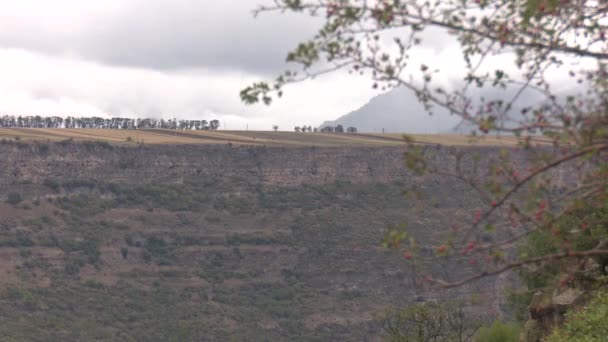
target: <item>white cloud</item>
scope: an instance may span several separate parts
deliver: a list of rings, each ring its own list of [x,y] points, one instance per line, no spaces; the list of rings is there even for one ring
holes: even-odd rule
[[[26,0],[7,4],[0,13],[0,46],[25,49],[56,55],[72,55],[104,64],[174,70],[192,68],[237,69],[255,72],[272,73],[283,64],[286,53],[298,43],[315,32],[317,21],[304,15],[282,14],[266,14],[254,19],[252,11],[260,3],[268,3],[272,0],[207,1],[195,0],[114,0],[98,2],[62,0],[43,2],[32,0]]]
[[[311,81],[289,87],[285,97],[270,107],[242,105],[238,96],[239,89],[258,79],[258,76],[241,73],[217,72],[200,69],[189,72],[173,72],[102,65],[68,57],[50,56],[17,49],[0,49],[0,107],[0,113],[20,115],[31,114],[56,115],[125,115],[137,117],[219,118],[227,123],[230,128],[244,129],[249,122],[249,129],[270,129],[273,123],[285,129],[304,124],[317,125],[326,119],[349,111],[361,105],[375,93],[366,79],[337,74],[324,78],[321,82]]]

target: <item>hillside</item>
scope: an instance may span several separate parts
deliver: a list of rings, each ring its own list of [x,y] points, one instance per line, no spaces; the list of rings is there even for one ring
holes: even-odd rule
[[[0,335],[9,340],[48,341],[218,341],[377,340],[381,327],[372,317],[389,305],[399,305],[438,298],[437,291],[413,286],[414,275],[399,253],[381,248],[379,243],[387,226],[407,222],[409,229],[421,243],[435,240],[456,218],[464,218],[476,204],[463,186],[448,179],[412,176],[403,168],[402,147],[316,147],[298,148],[215,145],[141,145],[134,147],[64,141],[56,143],[3,142],[0,146],[0,228]],[[441,293],[452,298],[496,298],[492,279]],[[419,183],[439,198],[429,208],[416,206],[401,195],[405,185]],[[454,276],[466,271],[466,266],[450,270]],[[494,153],[493,148],[477,148],[480,154]],[[445,157],[441,149],[433,148],[440,161]],[[491,299],[481,305],[496,305]]]

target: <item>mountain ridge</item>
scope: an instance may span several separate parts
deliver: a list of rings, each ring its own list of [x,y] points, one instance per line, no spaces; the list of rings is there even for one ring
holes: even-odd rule
[[[396,88],[374,97],[361,107],[341,116],[335,120],[329,120],[324,122],[321,127],[341,125],[345,127],[353,126],[357,128],[359,132],[374,133],[412,133],[427,134],[452,132],[460,120],[443,109],[435,108],[433,115],[429,115],[423,106],[412,92],[402,88]]]

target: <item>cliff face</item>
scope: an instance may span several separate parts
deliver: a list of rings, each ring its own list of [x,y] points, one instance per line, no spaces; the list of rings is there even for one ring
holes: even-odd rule
[[[100,144],[72,144],[64,146],[57,144],[51,146],[50,151],[40,151],[39,145],[3,146],[0,150],[0,158],[5,161],[0,167],[1,184],[9,184],[21,180],[31,180],[35,183],[50,177],[96,178],[100,177],[110,181],[126,181],[130,180],[143,181],[169,181],[185,177],[199,176],[203,177],[242,178],[252,182],[277,185],[320,184],[337,180],[347,180],[355,183],[376,182],[388,183],[406,177],[402,156],[403,148],[281,148],[214,146],[172,146],[116,147]]]
[[[413,176],[405,170],[402,148],[280,148],[213,146],[162,146],[127,148],[95,143],[64,144],[0,144],[0,195],[9,203],[0,203],[0,285],[5,289],[0,298],[0,333],[15,339],[35,339],[44,336],[62,340],[102,339],[169,340],[224,340],[229,337],[245,340],[271,340],[318,339],[361,340],[377,338],[381,331],[373,316],[389,305],[399,305],[441,297],[469,299],[472,293],[487,299],[483,307],[494,305],[495,288],[493,279],[442,293],[416,286],[416,274],[397,252],[379,247],[385,228],[405,222],[412,237],[424,244],[435,241],[457,220],[464,220],[478,204],[465,187],[451,179]],[[406,186],[415,183],[435,196],[434,202],[422,207],[401,195]],[[453,149],[429,147],[430,157],[449,166]],[[468,269],[454,264],[442,270],[449,277],[457,277]],[[496,149],[480,148],[469,150],[484,156],[495,155]]]
[[[99,143],[71,144],[12,144],[0,146],[0,158],[4,161],[0,166],[0,185],[32,183],[39,184],[49,178],[95,179],[110,182],[173,182],[190,177],[206,177],[227,180],[234,178],[257,184],[280,186],[296,186],[302,184],[320,184],[343,181],[359,184],[368,183],[390,183],[398,181],[422,180],[406,170],[403,154],[408,147],[304,148],[255,147],[241,147],[204,145],[120,147]],[[454,153],[462,148],[437,146],[427,146],[427,156],[449,168],[455,163]],[[477,155],[484,165],[486,157],[496,157],[498,148],[486,147],[465,148],[469,155]],[[526,155],[520,151],[514,160],[525,164]],[[470,159],[464,166],[473,167]]]

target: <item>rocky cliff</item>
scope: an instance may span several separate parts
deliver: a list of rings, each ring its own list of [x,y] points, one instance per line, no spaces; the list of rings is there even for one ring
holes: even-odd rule
[[[0,150],[0,158],[5,161],[0,167],[0,174],[2,185],[27,180],[37,183],[49,177],[104,178],[108,181],[169,181],[186,177],[219,177],[226,178],[237,177],[256,183],[280,185],[317,184],[339,180],[347,180],[355,183],[378,182],[388,183],[405,177],[406,173],[403,167],[402,148],[314,148],[242,147],[203,145],[120,147],[97,143],[81,144],[19,144],[5,145]]]
[[[411,175],[404,166],[403,148],[280,148],[217,146],[156,146],[118,147],[102,143],[77,143],[33,144],[9,143],[0,145],[0,196],[5,200],[0,205],[0,317],[0,334],[16,340],[176,340],[190,341],[255,340],[376,340],[381,334],[380,324],[372,318],[386,307],[439,298],[484,299],[478,310],[490,310],[496,302],[496,288],[493,278],[444,293],[417,286],[416,274],[399,253],[379,247],[386,227],[406,223],[411,236],[425,244],[439,238],[456,220],[464,220],[479,203],[463,185],[451,179]],[[414,182],[433,195],[436,200],[423,207],[402,195],[402,191]],[[433,146],[428,148],[429,157],[448,166],[454,161],[451,148]],[[441,272],[452,278],[470,270],[447,265]],[[497,154],[493,148],[473,148],[469,151],[488,156]]]

